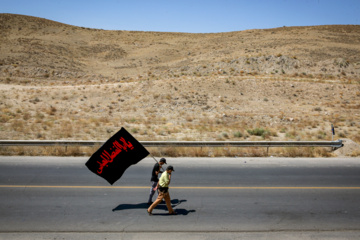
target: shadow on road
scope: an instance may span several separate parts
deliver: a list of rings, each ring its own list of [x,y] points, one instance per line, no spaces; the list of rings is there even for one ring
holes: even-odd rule
[[[136,204],[121,204],[112,210],[113,212],[117,211],[133,209],[148,209],[149,207],[150,206],[146,203],[140,203]],[[172,206],[178,215],[187,215],[190,213],[196,212],[194,211],[196,210],[191,210],[181,209],[175,208],[178,206],[182,203],[187,201],[188,200],[184,200],[173,199],[171,202]],[[167,211],[167,208],[164,202],[162,202],[154,209]],[[153,215],[163,215],[165,216],[169,214],[165,213],[153,213]]]

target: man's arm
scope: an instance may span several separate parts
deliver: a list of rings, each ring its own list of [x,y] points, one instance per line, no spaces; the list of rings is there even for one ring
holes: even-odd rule
[[[167,186],[168,185],[170,184],[171,176],[171,174],[167,173],[167,179],[165,176],[164,181]]]
[[[163,173],[161,171],[162,166],[159,164],[159,168],[157,172],[156,170],[155,173],[157,176],[159,173]]]
[[[159,168],[159,171],[155,171],[156,175],[160,174],[158,173],[163,173]]]

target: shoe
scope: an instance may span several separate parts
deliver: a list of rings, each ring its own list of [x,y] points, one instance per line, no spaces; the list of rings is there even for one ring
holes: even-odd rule
[[[153,215],[152,212],[147,211],[148,215],[151,216]]]
[[[177,215],[177,214],[174,210],[171,214],[170,212],[169,215]]]

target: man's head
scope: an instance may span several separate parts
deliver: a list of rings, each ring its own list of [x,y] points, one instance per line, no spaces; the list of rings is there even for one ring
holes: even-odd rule
[[[167,167],[166,170],[169,174],[170,173],[174,171],[175,171],[173,167],[173,165],[172,167],[171,165]]]
[[[161,158],[159,162],[160,165],[167,164],[166,161],[166,159],[165,158]]]

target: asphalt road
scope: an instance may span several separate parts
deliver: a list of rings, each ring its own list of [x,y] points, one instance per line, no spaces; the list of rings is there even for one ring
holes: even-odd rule
[[[167,162],[175,167],[170,188],[172,203],[178,215],[169,217],[164,203],[155,208],[153,217],[146,214],[147,202],[150,186],[150,173],[155,160],[147,158],[128,169],[120,180],[111,187],[106,181],[89,171],[84,165],[88,158],[20,157],[0,157],[0,239],[158,239],[169,233],[170,238],[207,239],[297,239],[301,238],[324,239],[333,238],[360,239],[360,158],[330,158],[326,159],[282,158],[168,158]]]

